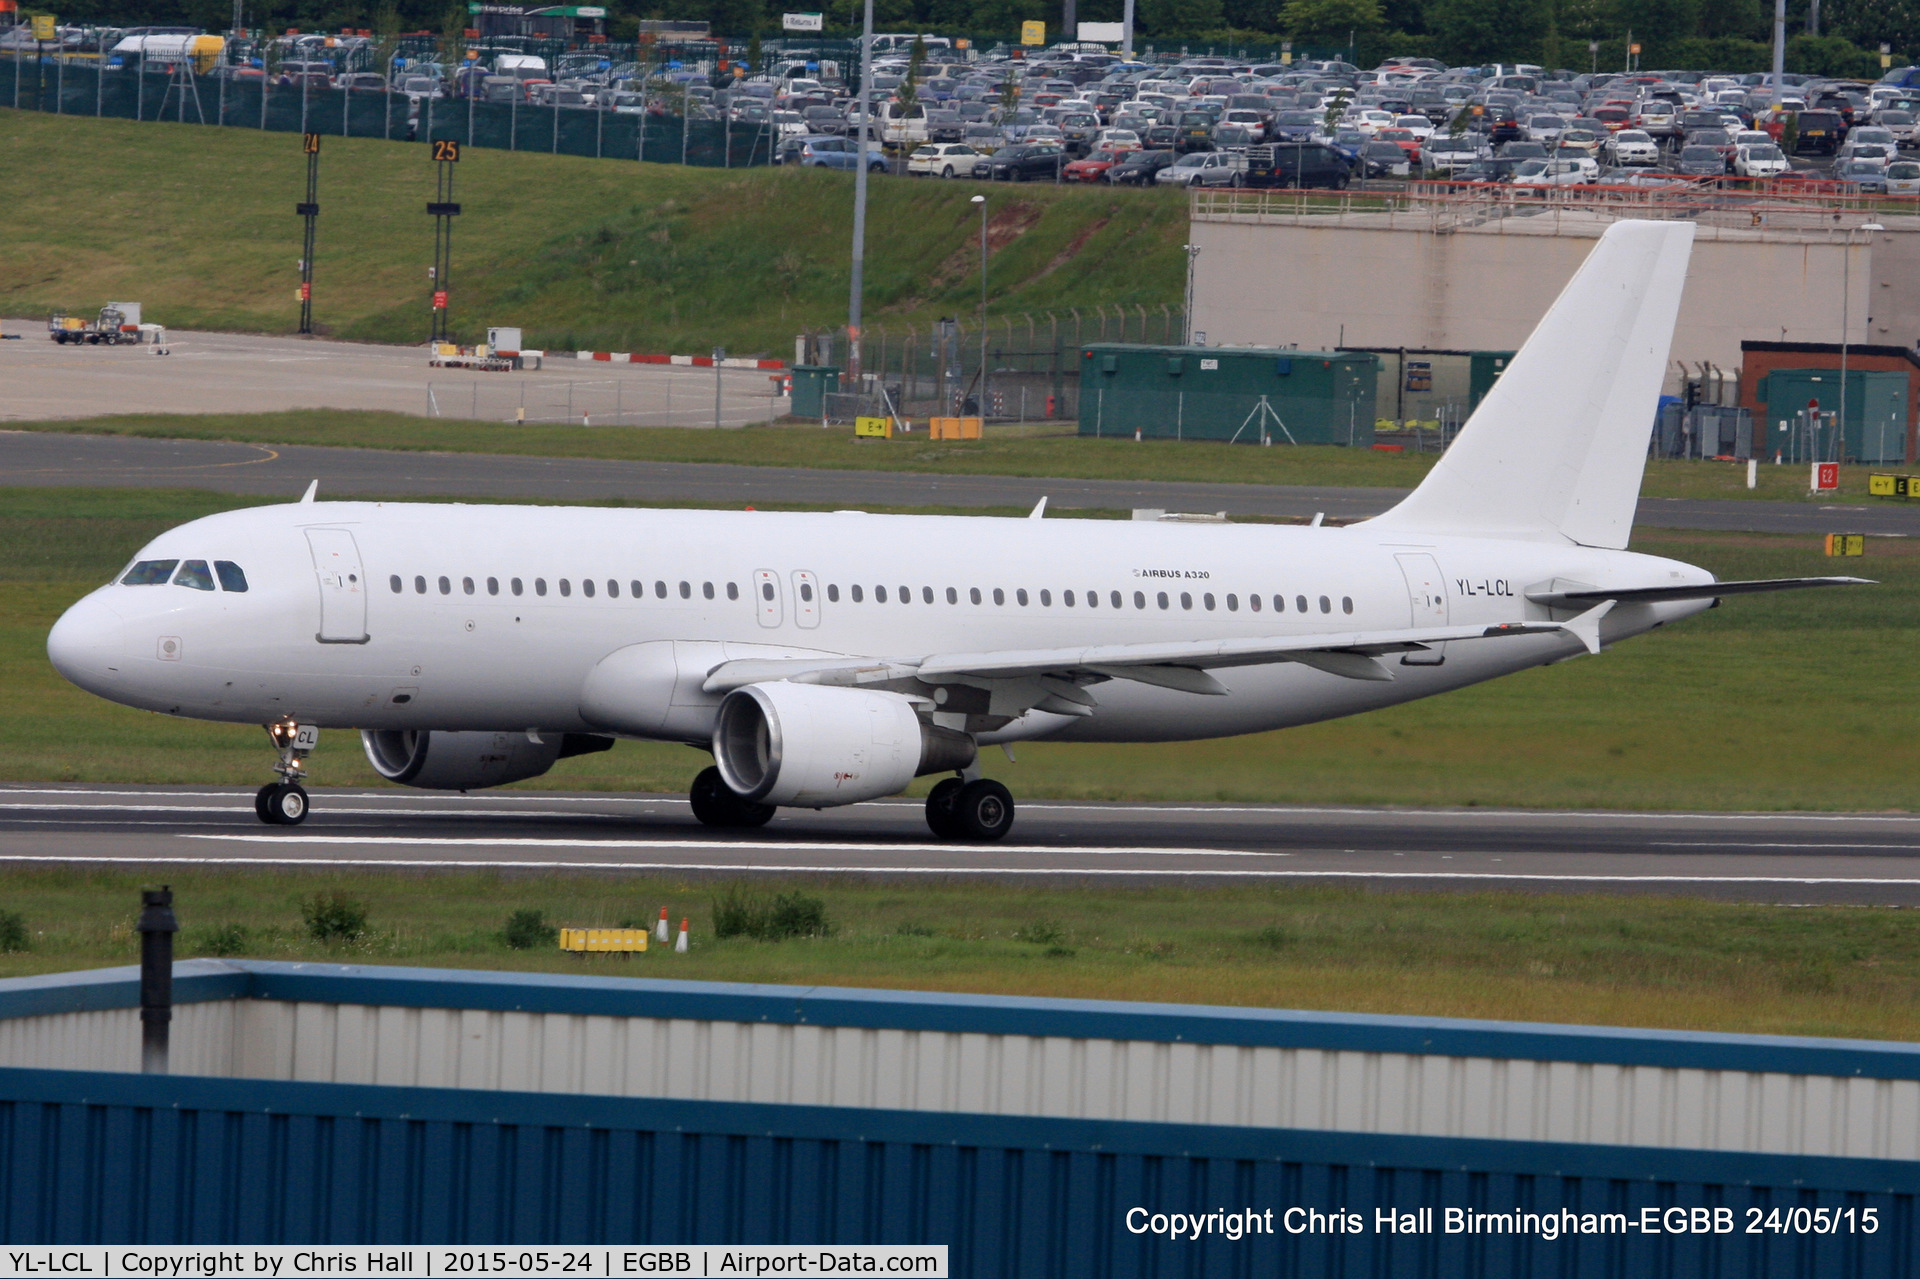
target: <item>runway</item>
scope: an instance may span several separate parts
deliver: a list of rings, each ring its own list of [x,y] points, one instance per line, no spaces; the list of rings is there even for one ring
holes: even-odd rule
[[[721,505],[796,503],[836,506],[1030,507],[1047,496],[1050,508],[1124,510],[1143,507],[1267,517],[1358,519],[1381,513],[1405,496],[1405,490],[1174,482],[1075,480],[1004,476],[954,476],[725,465],[410,452],[0,431],[0,484],[17,486],[189,488],[294,499],[316,478],[323,498],[356,496],[573,500],[626,499],[645,502]],[[1920,536],[1920,506],[1805,505],[1791,502],[1641,498],[1635,522],[1644,527],[1807,534],[1846,531],[1886,536]]]
[[[22,785],[0,787],[0,866],[307,868],[659,874],[694,876],[825,874],[911,880],[929,875],[1111,884],[1343,884],[1414,889],[1645,893],[1789,904],[1920,905],[1920,817],[1894,814],[1743,814],[1405,810],[1217,804],[1149,804],[1037,801],[1022,803],[1013,835],[995,846],[931,841],[917,800],[889,800],[818,813],[784,809],[766,829],[748,833],[713,832],[695,822],[681,796],[510,791],[462,796],[388,790],[314,790],[312,816],[300,828],[266,828],[253,815],[250,789]]]

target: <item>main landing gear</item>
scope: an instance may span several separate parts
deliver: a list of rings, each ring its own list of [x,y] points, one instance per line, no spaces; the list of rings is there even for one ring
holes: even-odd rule
[[[273,769],[282,780],[263,786],[255,795],[255,811],[261,821],[268,824],[296,825],[304,821],[309,811],[308,795],[301,783],[304,777],[304,758],[317,746],[318,730],[314,725],[299,725],[289,719],[264,726],[280,757]]]
[[[988,842],[1000,839],[1012,828],[1015,812],[1013,798],[1005,785],[991,779],[979,778],[970,781],[957,776],[945,779],[934,786],[926,801],[926,820],[933,834],[940,839]]]
[[[757,803],[743,798],[729,788],[722,779],[718,767],[710,766],[697,775],[690,789],[689,800],[696,818],[706,825],[717,828],[744,829],[764,826],[776,812],[775,806]]]

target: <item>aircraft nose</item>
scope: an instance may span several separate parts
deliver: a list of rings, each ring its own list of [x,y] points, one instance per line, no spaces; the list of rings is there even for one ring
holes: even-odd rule
[[[56,670],[74,684],[91,692],[101,692],[118,682],[124,661],[121,615],[96,595],[83,598],[65,612],[50,631],[47,642],[48,656]]]

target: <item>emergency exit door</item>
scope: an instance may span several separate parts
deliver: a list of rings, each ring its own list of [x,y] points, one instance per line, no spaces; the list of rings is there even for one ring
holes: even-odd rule
[[[1421,553],[1403,553],[1396,556],[1407,586],[1410,604],[1410,625],[1416,629],[1442,628],[1449,624],[1450,608],[1444,580],[1434,556]],[[1438,643],[1424,650],[1403,654],[1401,664],[1411,666],[1444,664],[1446,644]]]
[[[317,575],[320,597],[320,623],[316,636],[317,642],[359,644],[368,642],[365,576],[355,540],[349,531],[341,529],[307,529],[306,533]]]

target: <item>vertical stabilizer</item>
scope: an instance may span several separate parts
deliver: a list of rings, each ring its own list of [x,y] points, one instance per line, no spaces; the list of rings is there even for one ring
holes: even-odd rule
[[[1628,542],[1694,235],[1689,222],[1621,221],[1608,228],[1449,449],[1414,493],[1372,523],[1378,527],[1433,533],[1566,540],[1582,545],[1623,550]]]

